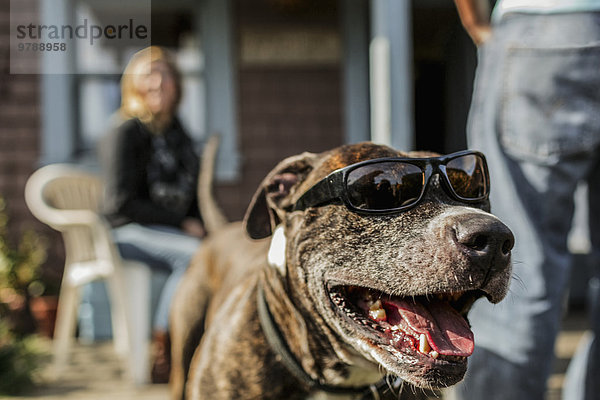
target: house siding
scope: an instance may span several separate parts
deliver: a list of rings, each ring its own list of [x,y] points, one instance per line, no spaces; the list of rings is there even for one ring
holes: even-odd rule
[[[292,37],[299,32],[310,37],[311,33],[323,34],[324,38],[335,45],[341,38],[337,1],[318,1],[308,2],[298,9],[277,6],[278,2],[264,1],[251,2],[237,1],[235,6],[236,46],[239,63],[237,70],[237,81],[239,141],[241,159],[241,176],[238,182],[217,185],[215,192],[219,203],[230,220],[238,220],[242,218],[254,193],[265,176],[284,158],[307,151],[320,152],[331,149],[344,143],[343,110],[343,70],[340,55],[325,54],[318,44],[303,58],[296,53],[278,54],[277,50],[285,50],[289,42],[278,42],[277,38],[291,33]],[[250,40],[243,35],[262,33],[270,40],[267,46],[260,42],[258,47],[243,47]],[[305,49],[302,39],[295,42],[301,50]],[[261,52],[253,55],[248,52],[257,49]]]
[[[10,0],[0,0],[0,162],[0,195],[5,199],[9,220],[8,229],[9,239],[16,242],[24,230],[34,230],[42,234],[49,243],[48,260],[44,266],[45,274],[60,275],[64,261],[64,253],[60,236],[54,231],[37,220],[29,211],[24,200],[24,189],[28,178],[37,167],[40,157],[40,103],[39,99],[40,79],[38,75],[10,74],[10,36]],[[37,2],[31,2],[31,14],[35,16]]]

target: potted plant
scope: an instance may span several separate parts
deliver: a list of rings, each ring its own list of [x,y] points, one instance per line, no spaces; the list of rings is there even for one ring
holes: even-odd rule
[[[47,244],[45,239],[32,230],[25,231],[16,244],[11,241],[8,234],[8,217],[4,200],[0,196],[0,302],[2,306],[1,314],[6,314],[9,320],[13,322],[13,328],[18,331],[18,325],[23,322],[24,314],[30,312],[34,319],[39,332],[46,336],[51,337],[54,326],[54,320],[56,316],[57,292],[53,285],[49,285],[43,278],[41,266],[46,261]]]
[[[30,315],[28,305],[34,294],[41,293],[40,285],[45,286],[41,281],[40,268],[46,258],[46,243],[40,236],[31,231],[25,232],[16,245],[9,238],[7,225],[8,221],[5,201],[0,196],[0,394],[14,395],[31,388],[38,378],[37,374],[41,371],[42,361],[47,355],[36,335],[30,335],[34,328]]]
[[[5,394],[10,395],[17,395],[28,390],[41,379],[40,374],[42,370],[43,363],[47,361],[48,355],[47,351],[43,349],[42,343],[33,335],[19,335],[12,331],[6,321],[0,319],[0,397]]]

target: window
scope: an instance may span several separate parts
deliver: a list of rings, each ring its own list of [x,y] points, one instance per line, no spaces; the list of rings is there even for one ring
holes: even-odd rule
[[[120,42],[116,45],[106,46],[95,44],[91,46],[85,40],[77,40],[75,44],[75,49],[72,61],[74,73],[71,77],[73,86],[72,93],[74,97],[71,113],[73,132],[72,150],[69,158],[82,159],[94,158],[98,140],[110,128],[113,115],[120,105],[120,77],[131,56],[139,49]],[[172,51],[182,75],[183,97],[178,111],[182,122],[190,135],[199,143],[203,138],[205,131],[205,93],[203,69],[203,56],[199,40],[200,36],[197,26],[197,6],[192,2],[177,1],[173,2],[156,1],[152,3],[149,37],[152,44],[165,47]],[[150,0],[130,0],[126,2],[113,0],[70,0],[72,13],[69,20],[79,22],[87,20],[89,25],[107,26],[124,17],[144,21],[144,17],[149,15]],[[69,0],[63,0],[66,6]]]
[[[219,133],[221,137],[216,172],[217,181],[232,181],[238,178],[240,162],[237,143],[236,104],[234,62],[231,54],[232,38],[231,2],[227,0],[55,0],[42,2],[40,14],[44,23],[71,24],[78,18],[85,17],[104,26],[124,17],[148,10],[147,4],[151,3],[150,23],[151,43],[168,48],[174,53],[183,77],[184,92],[179,111],[182,122],[195,141],[200,145],[207,134]],[[95,44],[91,49],[71,46],[68,57],[55,59],[49,51],[41,56],[41,91],[42,117],[41,164],[75,161],[96,168],[95,148],[99,138],[109,127],[111,115],[118,109],[120,102],[119,76],[131,56],[140,46],[134,49],[127,45],[103,47]]]

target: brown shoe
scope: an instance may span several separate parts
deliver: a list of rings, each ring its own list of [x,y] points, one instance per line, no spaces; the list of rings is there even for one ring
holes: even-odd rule
[[[169,379],[171,362],[170,351],[170,340],[168,332],[156,331],[153,333],[152,346],[152,357],[153,361],[151,373],[151,383],[161,384],[168,383]]]

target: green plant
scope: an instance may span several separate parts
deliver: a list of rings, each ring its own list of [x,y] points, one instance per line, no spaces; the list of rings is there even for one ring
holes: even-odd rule
[[[10,240],[8,232],[8,219],[5,200],[0,196],[0,394],[17,394],[32,386],[35,382],[37,374],[40,369],[43,352],[38,338],[34,335],[25,334],[28,330],[23,328],[24,314],[28,313],[27,303],[30,298],[44,293],[46,287],[41,276],[41,266],[46,259],[47,247],[46,242],[43,237],[30,230],[23,233],[16,245]]]
[[[47,244],[45,239],[32,230],[25,231],[16,245],[11,242],[8,236],[8,218],[5,201],[0,196],[0,302],[7,303],[11,300],[21,298],[26,299],[32,296],[39,296],[47,292],[47,285],[42,278],[41,265],[45,262],[47,253]]]
[[[21,337],[15,335],[4,321],[0,320],[0,394],[15,395],[31,388],[39,379],[42,364],[41,359],[48,356],[42,348],[40,344],[39,339],[32,335]]]

